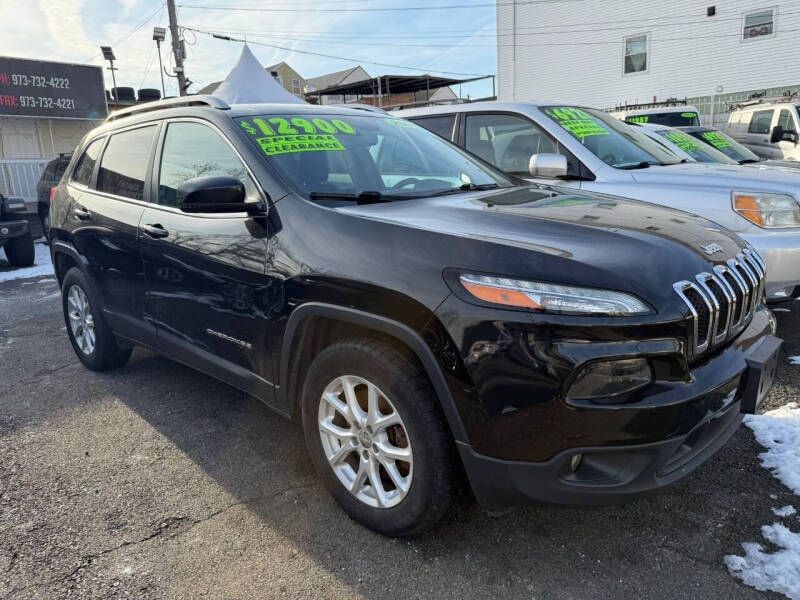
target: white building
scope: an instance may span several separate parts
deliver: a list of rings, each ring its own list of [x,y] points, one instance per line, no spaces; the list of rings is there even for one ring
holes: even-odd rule
[[[727,120],[727,104],[748,99],[752,94],[781,95],[787,90],[800,92],[800,5],[799,1],[778,0],[765,4],[744,0],[673,0],[669,3],[638,0],[595,0],[548,2],[497,1],[498,53],[498,98],[502,100],[550,100],[607,108],[627,103],[643,103],[678,98],[698,107],[707,124],[713,111],[717,123]]]

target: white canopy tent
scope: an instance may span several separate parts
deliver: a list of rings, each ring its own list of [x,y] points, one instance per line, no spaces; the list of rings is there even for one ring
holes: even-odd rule
[[[226,78],[212,94],[230,104],[257,103],[306,103],[282,87],[262,66],[245,43],[237,62]]]

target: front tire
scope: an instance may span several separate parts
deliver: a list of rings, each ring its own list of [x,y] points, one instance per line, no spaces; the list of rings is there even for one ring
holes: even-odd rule
[[[4,246],[5,253],[9,263],[13,267],[28,267],[34,265],[35,255],[35,250],[34,243],[31,232],[29,231],[23,235],[7,240]]]
[[[302,417],[306,443],[316,470],[329,491],[348,515],[356,521],[386,536],[405,536],[418,534],[432,528],[450,508],[454,491],[454,446],[429,381],[416,362],[385,341],[371,338],[353,338],[338,342],[322,351],[309,366],[302,394]]]
[[[94,293],[80,269],[73,267],[65,275],[62,285],[62,304],[67,331],[75,353],[84,365],[91,370],[100,371],[118,368],[125,364],[131,356],[132,348],[121,348],[104,319],[98,302]]]

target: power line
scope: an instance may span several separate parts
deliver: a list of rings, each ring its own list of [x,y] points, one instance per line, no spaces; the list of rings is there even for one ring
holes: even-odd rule
[[[112,44],[112,47],[120,44],[142,28],[146,24],[163,8],[163,2],[157,6],[155,10],[151,13],[142,21],[131,29]],[[98,51],[98,53],[87,59],[81,62],[87,63],[92,61],[103,53]]]
[[[438,73],[452,75],[475,77],[479,77],[486,76],[486,74],[470,73],[428,69],[407,66],[366,60],[355,58],[338,56],[286,47],[281,45],[242,39],[218,35],[211,32],[193,28],[183,27],[185,29],[226,41],[240,42],[250,44],[263,46],[290,52],[340,60],[357,63],[409,70],[417,71],[425,73]]]
[[[206,5],[180,4],[180,8],[207,10],[241,11],[252,12],[288,12],[292,13],[297,12],[386,12],[466,9],[495,7],[496,3],[482,3],[478,4],[459,4],[424,6],[356,8],[349,7],[325,8],[314,7],[310,8],[267,8],[262,6],[254,7]],[[568,2],[581,2],[586,0],[515,0],[516,5],[529,5]]]

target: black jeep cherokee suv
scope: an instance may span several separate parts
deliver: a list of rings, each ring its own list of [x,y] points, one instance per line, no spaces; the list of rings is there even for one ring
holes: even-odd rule
[[[312,461],[332,495],[354,519],[387,535],[407,535],[430,528],[448,509],[463,471],[481,504],[496,511],[530,500],[575,504],[619,502],[676,482],[716,452],[763,399],[772,384],[780,341],[774,337],[774,320],[763,302],[764,261],[734,234],[696,216],[648,204],[553,187],[525,186],[419,126],[378,113],[299,104],[230,106],[213,97],[188,97],[119,111],[83,140],[55,193],[51,209],[52,256],[61,286],[67,331],[79,359],[92,370],[120,367],[130,356],[132,345],[146,346],[252,394],[285,417],[301,419]]]

